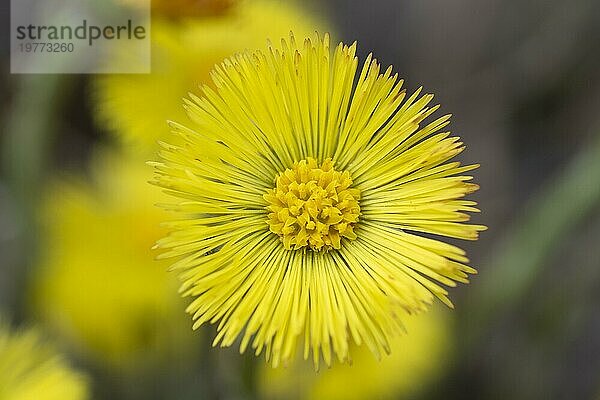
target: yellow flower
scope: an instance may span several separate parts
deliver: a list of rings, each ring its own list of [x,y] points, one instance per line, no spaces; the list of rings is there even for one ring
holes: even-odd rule
[[[98,360],[107,361],[111,365],[128,367],[150,359],[156,359],[181,346],[181,342],[190,338],[188,323],[181,313],[183,301],[175,293],[177,281],[165,276],[166,264],[155,262],[151,250],[152,245],[163,233],[159,225],[164,216],[162,211],[153,206],[153,201],[161,201],[154,189],[146,183],[149,170],[144,165],[106,152],[98,158],[93,166],[92,184],[77,181],[53,183],[41,213],[44,234],[41,238],[41,253],[32,285],[33,310],[50,328]]]
[[[86,378],[81,374],[73,370],[52,346],[42,341],[39,333],[32,329],[19,332],[10,332],[6,324],[0,320],[0,400],[80,400],[87,399],[89,395]]]
[[[216,63],[237,52],[261,46],[267,37],[278,38],[287,34],[292,30],[303,35],[311,34],[322,26],[320,22],[291,3],[265,0],[242,1],[230,8],[226,14],[199,19],[186,19],[179,23],[158,19],[152,20],[152,73],[145,75],[103,75],[96,78],[95,91],[98,117],[101,123],[117,136],[128,151],[146,156],[154,149],[157,140],[164,139],[168,119],[182,119],[186,117],[180,100],[191,91],[195,92],[199,85],[209,81],[209,73]],[[127,62],[128,54],[123,54],[110,62]]]
[[[292,36],[279,47],[269,46],[267,51],[245,52],[227,60],[213,72],[214,89],[204,85],[203,96],[184,101],[192,123],[188,127],[175,123],[171,124],[181,146],[164,144],[154,183],[183,200],[171,206],[182,217],[169,225],[173,233],[157,244],[167,250],[162,257],[182,257],[172,268],[181,274],[183,295],[195,298],[188,308],[197,327],[206,322],[218,323],[215,344],[230,346],[241,336],[241,352],[251,345],[257,355],[263,351],[274,366],[293,359],[297,341],[303,340],[305,359],[311,351],[317,367],[321,355],[328,366],[334,357],[343,362],[350,359],[349,341],[366,345],[376,356],[389,352],[390,339],[401,331],[403,317],[427,309],[434,296],[451,306],[443,285],[454,286],[456,281],[467,282],[467,273],[474,273],[463,251],[430,235],[475,240],[484,226],[465,224],[477,204],[462,198],[477,189],[463,173],[478,167],[449,161],[465,148],[458,138],[440,130],[449,123],[449,114],[419,125],[439,107],[428,107],[433,95],[406,94],[390,67],[381,75],[379,64],[369,56],[357,78],[356,46],[340,45],[330,53],[329,37],[308,39],[299,47]]]
[[[354,353],[351,365],[342,365],[316,372],[298,359],[288,367],[275,369],[268,367],[262,367],[259,372],[258,389],[263,399],[326,399],[330,400],[393,399],[410,398],[432,384],[444,369],[451,351],[451,325],[448,316],[439,310],[433,310],[427,314],[404,318],[407,334],[395,337],[390,344],[392,351],[391,355],[380,362],[374,359],[366,348],[353,346]]]

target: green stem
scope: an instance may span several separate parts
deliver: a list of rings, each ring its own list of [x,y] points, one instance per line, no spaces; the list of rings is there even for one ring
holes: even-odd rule
[[[486,268],[470,294],[475,301],[469,315],[470,336],[467,341],[471,343],[480,339],[493,318],[501,316],[510,309],[515,307],[534,284],[536,278],[542,271],[562,239],[578,226],[581,221],[600,203],[600,134],[554,179],[532,198],[522,214],[514,220],[519,222],[507,233],[492,255],[492,260]]]
[[[7,123],[3,146],[4,153],[3,155],[6,177],[18,200],[28,203],[33,200],[43,172],[47,163],[47,150],[56,129],[56,115],[64,93],[64,87],[65,79],[63,75],[27,75],[22,78],[20,87]]]
[[[14,267],[18,274],[14,278],[14,293],[11,306],[15,311],[16,317],[20,319],[23,308],[22,299],[17,297],[21,293],[28,267],[35,252],[35,230],[33,218],[33,212],[39,198],[44,172],[48,165],[48,149],[52,139],[57,130],[57,115],[66,91],[67,75],[24,75],[19,81],[18,91],[7,119],[2,138],[2,159],[4,176],[14,201],[17,215],[14,219],[20,222],[18,244]]]

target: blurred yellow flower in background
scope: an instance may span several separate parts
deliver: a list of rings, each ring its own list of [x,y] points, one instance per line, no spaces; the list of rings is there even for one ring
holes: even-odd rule
[[[89,394],[87,378],[82,374],[72,369],[68,363],[56,350],[53,346],[45,342],[38,331],[34,329],[22,330],[11,332],[8,325],[0,318],[0,399],[5,400],[83,400],[89,398]]]
[[[162,15],[173,18],[198,17],[205,16],[218,15],[228,11],[238,0],[152,0],[151,4],[154,15]]]
[[[127,366],[164,356],[168,352],[184,346],[185,339],[193,336],[182,310],[183,302],[175,293],[177,284],[174,278],[166,273],[166,264],[154,261],[151,247],[162,232],[159,226],[164,214],[153,204],[160,199],[160,193],[147,184],[149,169],[144,164],[109,153],[102,153],[92,164],[92,182],[65,181],[52,184],[40,214],[43,234],[40,238],[40,254],[31,289],[33,310],[38,318],[84,353],[90,353],[95,359],[108,361],[111,365]]]
[[[151,5],[152,15],[160,17],[166,17],[175,19],[184,18],[209,16],[213,16],[221,14],[225,12],[240,0],[152,0]],[[147,0],[117,0],[120,4],[136,8],[141,8],[147,5]]]
[[[157,140],[168,136],[167,120],[182,120],[186,115],[180,102],[190,92],[195,92],[200,84],[209,83],[209,73],[215,65],[230,55],[247,49],[263,46],[268,38],[277,39],[288,34],[292,30],[303,36],[323,28],[323,23],[292,2],[257,0],[253,1],[241,1],[227,9],[226,13],[204,18],[189,18],[176,22],[156,17],[152,22],[152,73],[147,75],[105,75],[97,77],[95,84],[95,96],[99,121],[118,137],[129,151],[147,156],[153,151]],[[122,61],[117,57],[107,62],[126,62],[127,54]]]
[[[259,393],[263,399],[310,400],[359,400],[382,399],[402,399],[409,398],[422,391],[439,377],[451,356],[453,335],[451,321],[446,310],[435,309],[428,313],[404,318],[407,334],[395,337],[390,344],[392,352],[389,356],[377,362],[365,347],[352,346],[352,365],[337,365],[333,368],[323,369],[317,372],[299,358],[288,367],[276,369],[266,365],[262,365],[258,378]]]
[[[350,343],[364,344],[378,357],[388,352],[391,339],[402,331],[402,318],[427,310],[435,297],[452,307],[445,287],[468,282],[468,273],[474,273],[464,250],[438,239],[442,237],[476,240],[484,226],[467,223],[477,203],[463,198],[478,188],[465,173],[478,167],[451,160],[465,149],[459,138],[443,130],[449,123],[450,115],[427,120],[440,106],[429,106],[434,96],[417,91],[408,97],[392,67],[381,73],[380,64],[369,55],[359,71],[355,45],[330,48],[329,36],[308,38],[299,42],[293,36],[261,51],[241,53],[221,63],[212,74],[214,88],[204,85],[202,97],[192,95],[184,102],[190,118],[188,124],[171,123],[177,141],[162,145],[154,183],[179,199],[169,207],[181,218],[169,224],[171,234],[158,242],[163,258],[178,257],[173,267],[180,275],[183,295],[194,298],[188,308],[196,328],[208,322],[218,325],[214,345],[229,346],[239,342],[241,352],[251,348],[275,366],[293,361],[298,342],[303,342],[304,359],[312,353],[313,364],[350,361]]]

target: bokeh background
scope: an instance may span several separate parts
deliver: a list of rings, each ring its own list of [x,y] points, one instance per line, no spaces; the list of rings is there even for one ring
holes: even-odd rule
[[[248,399],[259,398],[368,399],[600,399],[600,127],[600,3],[593,0],[512,0],[398,1],[394,0],[260,1],[153,1],[153,74],[149,76],[13,75],[9,73],[9,1],[0,1],[0,45],[0,313],[5,324],[0,326],[16,338],[33,328],[41,338],[28,353],[49,345],[78,375],[90,399]],[[152,206],[162,196],[145,183],[152,172],[143,162],[154,157],[153,143],[169,130],[157,121],[181,116],[177,100],[206,79],[210,67],[231,53],[263,45],[267,37],[278,38],[291,29],[305,33],[315,29],[331,31],[335,41],[358,42],[361,60],[371,51],[383,65],[393,65],[411,91],[422,85],[453,118],[451,129],[468,145],[460,160],[482,164],[473,174],[482,189],[473,196],[483,211],[474,220],[489,227],[478,242],[462,243],[479,272],[469,285],[451,289],[455,311],[436,307],[431,313],[407,322],[408,335],[399,339],[392,356],[379,364],[369,355],[357,356],[352,367],[335,367],[317,373],[302,363],[273,371],[251,355],[239,355],[236,349],[214,349],[209,346],[215,332],[210,326],[193,333],[173,276],[166,272],[168,262],[153,260],[152,243],[161,236],[162,212]],[[72,398],[85,395],[85,391],[71,391]],[[3,355],[0,341],[0,376]],[[44,390],[30,399],[43,398]]]

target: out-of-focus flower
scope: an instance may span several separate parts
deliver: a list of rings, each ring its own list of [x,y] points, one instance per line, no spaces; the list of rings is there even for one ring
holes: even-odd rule
[[[72,369],[68,363],[56,350],[53,346],[43,341],[39,332],[33,329],[11,332],[7,324],[0,320],[0,400],[83,400],[89,397],[87,378],[82,374]]]
[[[181,310],[183,302],[174,292],[178,284],[166,272],[166,265],[153,260],[151,247],[162,232],[159,226],[164,216],[162,211],[153,205],[160,200],[160,193],[147,184],[149,170],[144,164],[104,152],[94,163],[92,182],[56,182],[50,189],[41,213],[41,221],[44,234],[40,239],[41,253],[32,285],[33,308],[38,318],[84,353],[90,353],[95,359],[124,367],[172,354],[193,335]]]
[[[428,107],[433,95],[419,96],[420,90],[408,97],[390,67],[381,75],[379,64],[369,56],[355,84],[357,68],[356,46],[339,45],[331,54],[328,37],[308,39],[298,46],[293,37],[263,51],[245,52],[225,61],[215,69],[213,87],[203,86],[203,97],[192,96],[185,104],[192,122],[187,126],[171,124],[182,146],[163,145],[154,182],[183,201],[170,207],[183,218],[169,225],[173,233],[157,244],[167,250],[162,257],[181,257],[172,267],[181,274],[183,295],[195,298],[188,308],[197,327],[206,322],[216,323],[218,333],[213,343],[228,347],[241,337],[241,352],[251,345],[257,355],[263,351],[274,366],[293,360],[299,339],[304,339],[304,358],[311,352],[316,366],[322,356],[328,366],[336,356],[342,362],[350,360],[350,341],[367,346],[374,354],[388,353],[390,340],[401,331],[404,316],[426,310],[435,296],[451,306],[443,285],[454,286],[456,281],[467,282],[467,273],[474,273],[463,250],[420,233],[473,240],[484,226],[465,224],[477,204],[462,198],[478,188],[463,173],[478,167],[449,161],[465,148],[458,138],[440,130],[449,123],[449,114],[420,126],[439,106]]]
[[[172,18],[195,17],[218,15],[228,11],[238,0],[152,0],[152,11],[157,14],[164,15]]]
[[[214,16],[227,12],[231,7],[240,0],[151,0],[151,9],[154,16],[159,17],[167,17],[176,19],[183,18],[197,17]],[[146,7],[149,0],[117,0],[121,4],[137,8]]]
[[[352,365],[341,365],[315,372],[310,366],[298,360],[285,368],[274,369],[264,365],[260,370],[258,384],[261,398],[270,399],[313,399],[344,400],[395,399],[410,398],[431,384],[442,372],[450,355],[452,332],[449,317],[439,310],[432,310],[432,312],[404,318],[407,334],[395,337],[390,344],[392,350],[391,355],[378,362],[366,348],[353,346]]]
[[[265,0],[242,1],[228,9],[225,14],[198,19],[187,19],[174,23],[165,19],[154,18],[152,24],[152,73],[145,75],[105,75],[97,77],[95,93],[99,121],[121,139],[128,150],[144,155],[153,150],[157,140],[164,139],[168,132],[167,120],[186,118],[181,101],[190,91],[195,92],[200,84],[208,83],[210,70],[218,63],[232,54],[251,48],[263,46],[267,38],[278,38],[286,35],[292,30],[302,35],[311,34],[323,25],[291,2],[280,2]],[[128,54],[123,54],[108,62],[127,62]]]

